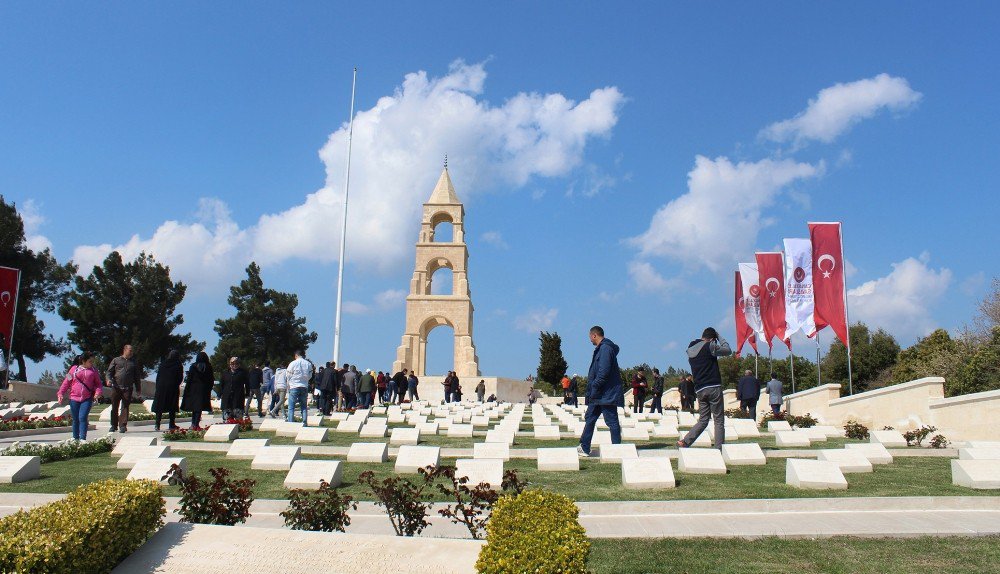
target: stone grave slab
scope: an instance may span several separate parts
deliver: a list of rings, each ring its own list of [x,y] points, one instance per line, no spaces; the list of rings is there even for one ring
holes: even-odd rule
[[[634,444],[630,443],[624,443],[620,444],[614,444],[600,445],[599,451],[601,463],[621,463],[622,460],[629,459],[638,458],[638,453]]]
[[[282,421],[276,426],[275,432],[277,437],[286,437],[293,438],[297,436],[299,432],[303,427],[302,423]]]
[[[470,424],[458,424],[453,421],[448,430],[447,435],[448,437],[469,438],[473,437],[474,427]]]
[[[490,422],[489,417],[484,415],[475,415],[471,417],[471,423],[474,427],[483,428],[488,427]]]
[[[960,460],[1000,460],[1000,447],[989,448],[985,447],[978,448],[963,448],[958,451]]]
[[[726,474],[727,468],[720,450],[712,448],[678,448],[678,472],[697,474]]]
[[[622,483],[625,488],[632,489],[659,489],[674,488],[676,484],[670,459],[666,457],[658,457],[656,458],[642,458],[622,460]]]
[[[597,446],[608,445],[612,444],[612,438],[609,430],[596,430],[595,431],[592,437],[592,446]]]
[[[794,448],[809,447],[811,444],[809,437],[802,433],[797,432],[793,430],[779,430],[774,433],[776,445],[780,448]]]
[[[740,437],[732,427],[724,427],[725,442],[736,442]],[[715,435],[714,422],[708,426],[702,436],[708,436],[714,445],[715,440]]]
[[[369,422],[364,425],[359,432],[359,436],[363,438],[384,438],[387,433],[387,427],[385,423],[374,423]]]
[[[818,451],[817,456],[817,460],[831,462],[837,464],[843,473],[862,473],[873,472],[873,466],[863,452],[851,449],[823,449]]]
[[[736,466],[749,465],[766,465],[766,457],[759,444],[755,443],[742,443],[740,444],[726,444],[722,445],[721,451],[723,459],[727,466],[736,465]]]
[[[866,458],[874,465],[879,464],[891,464],[894,458],[882,444],[875,443],[875,444],[870,443],[868,444],[849,444],[845,445],[845,449],[857,450],[863,453]]]
[[[305,426],[300,429],[295,438],[295,442],[300,443],[305,443],[316,444],[328,441],[328,432],[331,430],[327,427],[315,427]]]
[[[515,439],[515,435],[513,431],[509,431],[498,429],[486,431],[485,443],[504,443],[508,445],[512,445]]]
[[[768,432],[786,431],[791,431],[792,429],[790,424],[786,421],[781,421],[773,420],[768,422],[767,427]]]
[[[580,459],[575,447],[565,447],[563,448],[540,448],[536,449],[537,468],[540,471],[578,471],[580,468]]]
[[[810,443],[817,442],[825,442],[828,438],[826,433],[822,430],[814,427],[807,427],[805,428],[801,428],[795,429],[795,431],[804,435],[810,440]]]
[[[727,419],[727,422],[731,422],[734,429],[739,436],[743,438],[755,438],[761,436],[756,421],[749,419]]]
[[[694,414],[684,411],[682,411],[677,414],[678,427],[689,427],[693,426],[696,422],[696,418]]]
[[[314,573],[365,574],[380,572],[396,574],[471,574],[476,572],[475,564],[484,541],[421,537],[405,537],[300,531],[296,530],[192,524],[168,523],[141,547],[113,570],[113,574],[200,574],[239,571],[262,571],[261,565],[275,561],[275,549],[282,549],[281,556],[288,557],[284,565],[262,570],[286,572],[290,574]]]
[[[420,432],[421,435],[434,436],[438,434],[438,426],[439,426],[437,422],[423,422],[417,424],[416,427]]]
[[[351,433],[358,434],[364,422],[358,418],[353,420],[349,419],[348,420],[340,421],[335,430],[339,433]]]
[[[169,457],[171,453],[170,446],[153,446],[148,446],[132,447],[126,450],[119,459],[116,465],[118,469],[129,469],[133,468],[138,460],[146,458],[154,458]]]
[[[346,412],[333,412],[329,415],[326,415],[326,419],[330,421],[340,422],[349,419],[350,414]]]
[[[269,417],[265,417],[260,423],[258,429],[260,431],[268,431],[275,432],[280,424],[285,421],[281,419]]]
[[[973,440],[971,441],[967,441],[966,445],[970,448],[1000,448],[1000,441],[989,441]]]
[[[100,413],[98,418],[99,422],[110,422],[111,418],[111,408],[109,405],[107,408],[103,409]]]
[[[300,489],[315,490],[320,487],[320,482],[324,480],[334,487],[339,487],[342,481],[343,467],[340,461],[299,459],[293,463],[283,483],[286,489]]]
[[[286,471],[290,469],[293,463],[301,457],[301,448],[296,446],[266,446],[259,449],[258,453],[252,460],[251,469],[256,470],[275,470]]]
[[[706,430],[699,435],[691,445],[693,447],[701,447],[710,448],[714,446],[714,442],[710,435],[710,433]]]
[[[323,421],[324,423],[326,417],[324,415],[314,414],[310,413],[308,417],[306,422],[306,426],[314,427],[318,427],[323,426]]]
[[[437,466],[440,462],[440,447],[424,446],[403,445],[399,449],[396,459],[395,467],[395,472],[402,474],[406,473],[413,474],[418,472],[418,469],[430,466]]]
[[[907,445],[906,441],[902,434],[897,431],[891,430],[884,430],[878,431],[872,430],[870,433],[870,443],[879,443],[888,448],[905,448]]]
[[[392,430],[390,437],[390,444],[395,445],[418,445],[421,433],[418,428],[401,427],[397,427]]]
[[[368,462],[383,463],[389,461],[388,446],[386,443],[353,443],[350,448],[347,457],[347,462]]]
[[[207,442],[230,442],[237,438],[239,434],[239,426],[236,424],[212,424],[204,434],[203,440]]]
[[[825,434],[827,438],[842,438],[845,436],[845,432],[843,428],[833,426],[829,425],[817,425],[811,428],[815,430],[821,431]]]
[[[146,410],[151,413],[153,408],[153,401],[154,400],[150,399],[142,402],[143,405]]]
[[[952,481],[954,485],[975,489],[1000,489],[1000,460],[959,460],[953,459],[951,463],[952,475]]]
[[[502,484],[504,460],[495,459],[456,459],[456,478],[464,477],[468,477],[467,487],[474,488],[481,483],[488,483],[492,489],[499,490]]]
[[[536,440],[560,440],[560,427],[552,425],[544,425],[542,426],[535,426],[533,430],[533,438]]]
[[[789,458],[786,462],[786,484],[797,488],[817,490],[842,490],[848,488],[848,483],[842,472],[838,463],[818,460]]]
[[[114,448],[111,452],[111,456],[118,457],[122,456],[128,448],[148,446],[153,446],[157,443],[155,437],[133,436],[126,436],[117,439]]]
[[[180,467],[182,472],[187,473],[186,459],[183,457],[162,457],[160,458],[150,458],[137,460],[127,476],[127,480],[152,480],[166,486],[170,481],[163,479],[171,469],[172,465],[176,464]]]
[[[40,468],[41,464],[40,457],[36,456],[0,456],[0,483],[8,484],[24,482],[30,480],[40,478]]]
[[[637,427],[630,428],[628,427],[622,427],[622,439],[632,441],[647,441],[651,438],[648,431],[644,426],[643,428]]]
[[[256,455],[260,448],[270,445],[270,439],[235,439],[227,452],[226,457],[231,459],[252,460]]]
[[[506,443],[494,443],[487,442],[483,443],[475,443],[473,447],[474,452],[473,459],[496,459],[506,461],[510,461],[510,446]]]
[[[679,438],[680,433],[677,427],[673,425],[655,425],[651,434],[655,438]]]

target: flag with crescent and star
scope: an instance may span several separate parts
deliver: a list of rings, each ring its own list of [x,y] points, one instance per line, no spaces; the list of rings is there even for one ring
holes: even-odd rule
[[[740,358],[741,350],[745,343],[749,343],[753,348],[756,353],[757,351],[755,333],[753,328],[748,324],[746,316],[746,300],[743,294],[743,286],[740,271],[735,271],[735,309],[734,309],[736,329],[736,339],[737,343],[735,353],[735,357]]]
[[[845,269],[842,244],[841,222],[819,223],[809,222],[809,226],[813,259],[812,263],[815,323],[817,331],[829,325],[838,338],[849,348],[848,326],[845,295],[846,291]]]
[[[0,333],[4,338],[3,350],[9,359],[12,342],[16,308],[18,299],[20,274],[20,270],[7,267],[0,267]]]
[[[816,332],[814,317],[814,306],[811,241],[807,239],[797,238],[787,238],[783,240],[784,246],[784,269],[786,316],[787,329],[786,336],[790,337],[794,332],[801,331],[808,337],[813,337]]]
[[[738,263],[742,291],[744,316],[747,324],[756,336],[751,344],[757,352],[756,339],[764,340],[764,334],[760,311],[760,297],[761,291],[756,263]]]
[[[784,267],[783,254],[779,252],[755,253],[758,270],[760,293],[760,309],[766,343],[771,347],[773,338],[776,337],[791,348],[790,340],[786,335],[786,317],[784,283]]]

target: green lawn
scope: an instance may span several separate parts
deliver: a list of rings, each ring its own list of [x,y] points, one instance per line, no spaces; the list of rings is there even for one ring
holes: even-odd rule
[[[593,539],[588,566],[594,574],[703,573],[728,574],[910,574],[921,572],[940,574],[979,574],[996,573],[1000,568],[1000,537],[899,538],[874,539],[841,537],[817,540],[796,540],[769,538],[750,540],[732,539]]]
[[[511,460],[504,468],[517,470],[520,477],[532,485],[558,492],[580,501],[657,500],[831,497],[860,496],[896,496],[997,495],[997,491],[978,491],[951,485],[950,460],[943,458],[897,458],[893,464],[878,466],[873,474],[848,474],[849,489],[838,491],[815,491],[795,489],[785,484],[785,461],[771,459],[766,466],[732,467],[728,475],[697,475],[676,473],[678,488],[653,490],[627,490],[621,487],[621,466],[584,459],[580,472],[538,472],[534,460]],[[32,492],[55,493],[67,492],[77,486],[108,477],[124,478],[128,471],[115,469],[116,459],[106,453],[85,458],[43,464],[40,479],[11,485],[0,485],[0,492]],[[208,477],[208,468],[222,465],[230,469],[236,478],[252,478],[257,480],[256,495],[260,498],[286,498],[287,493],[282,484],[286,473],[281,471],[252,471],[248,460],[227,460],[222,453],[191,451],[178,452],[186,458],[189,472]],[[394,472],[392,461],[384,464],[364,463],[345,463],[342,490],[360,500],[371,500],[358,481],[358,475],[368,469],[386,477]],[[177,495],[177,488],[169,487],[166,494]],[[310,459],[335,458],[309,455]]]

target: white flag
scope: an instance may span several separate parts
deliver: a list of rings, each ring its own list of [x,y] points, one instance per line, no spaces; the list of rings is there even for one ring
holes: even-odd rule
[[[756,263],[739,263],[738,267],[741,275],[742,291],[744,303],[744,313],[748,325],[758,336],[761,341],[765,340],[764,335],[763,325],[760,312],[760,298],[759,275]]]
[[[795,239],[784,239],[785,257],[785,293],[787,333],[788,337],[793,333],[800,330],[808,337],[812,337],[816,331],[814,313],[814,297],[812,273],[812,245],[810,239]]]

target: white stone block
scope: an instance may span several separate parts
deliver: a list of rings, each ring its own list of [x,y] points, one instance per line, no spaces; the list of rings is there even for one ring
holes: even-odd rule
[[[325,416],[317,414],[315,415],[310,413],[307,418],[306,425],[312,427],[317,427],[324,426]]]
[[[974,440],[970,441],[967,441],[966,445],[970,448],[996,448],[1000,449],[1000,441],[987,441]]]
[[[98,418],[99,422],[110,422],[111,419],[112,409],[109,405],[107,408],[103,409],[100,413]]]
[[[862,473],[873,472],[873,466],[863,452],[855,449],[823,449],[818,451],[817,455],[817,459],[821,461],[831,462],[837,464],[843,473]]]
[[[114,448],[111,452],[111,456],[118,457],[122,456],[129,448],[154,446],[157,440],[153,437],[143,436],[126,436],[117,439]]]
[[[280,424],[283,422],[281,419],[268,417],[262,420],[258,428],[259,431],[268,431],[275,432]]]
[[[470,424],[458,424],[453,421],[448,430],[447,435],[448,437],[469,438],[473,437],[474,427]]]
[[[621,463],[622,460],[638,458],[638,453],[634,444],[630,443],[623,443],[621,444],[616,444],[600,445],[599,451],[601,463]]]
[[[303,427],[302,423],[282,421],[277,425],[275,430],[276,436],[293,438],[297,436],[299,432]]]
[[[360,429],[359,437],[366,438],[384,438],[387,433],[387,426],[385,422],[376,423],[368,422]],[[379,420],[383,421],[386,419],[381,419]]]
[[[269,445],[269,439],[235,439],[227,452],[226,457],[233,459],[252,460],[261,448]]]
[[[774,433],[776,445],[780,448],[794,448],[809,447],[811,444],[809,437],[802,433],[791,430],[779,430]]]
[[[807,437],[811,443],[820,442],[826,442],[827,438],[826,433],[821,430],[818,430],[813,427],[809,427],[805,428],[798,428],[793,431],[797,432]]]
[[[153,402],[154,402],[151,398],[150,400],[146,400],[142,402],[143,405],[146,410],[151,413],[153,408]]]
[[[1000,460],[1000,447],[991,448],[983,447],[981,448],[963,448],[958,451],[960,460]]]
[[[395,445],[415,445],[419,444],[421,434],[419,429],[406,427],[397,427],[392,430],[390,438],[390,444]]]
[[[502,485],[503,473],[503,460],[495,459],[456,459],[456,478],[466,477],[469,481],[465,484],[470,488],[474,488],[481,483],[485,483],[495,490],[499,490]]]
[[[735,442],[740,438],[733,428],[729,427],[724,427],[725,438],[725,442]],[[702,436],[708,436],[708,437],[714,446],[715,440],[715,433],[714,422],[708,426]]]
[[[632,489],[659,489],[674,488],[676,484],[670,459],[666,457],[657,457],[655,458],[646,458],[626,459],[621,461],[622,467],[622,483],[625,488]]]
[[[579,456],[575,448],[569,447],[563,448],[536,448],[537,466],[538,471],[577,471],[580,469]]]
[[[649,432],[645,428],[633,427],[634,428],[622,427],[622,439],[632,441],[648,441],[650,438]]]
[[[842,438],[845,436],[845,432],[843,428],[841,428],[829,425],[817,425],[811,428],[823,432],[827,438]]]
[[[786,431],[791,431],[792,429],[790,424],[786,421],[773,420],[768,422],[767,427],[768,432]]]
[[[726,444],[722,445],[721,451],[723,459],[727,466],[732,465],[766,465],[766,458],[759,444],[755,443],[741,443],[739,444]]]
[[[883,445],[878,443],[872,444],[873,443],[863,444],[847,444],[844,448],[862,452],[867,459],[874,465],[879,464],[891,464],[893,461],[893,457]]]
[[[677,416],[678,427],[689,427],[693,426],[696,422],[697,418],[691,413],[684,411],[680,411]]]
[[[481,428],[485,428],[489,426],[490,421],[488,416],[482,415],[476,416],[471,416],[471,423],[474,427]]]
[[[178,465],[183,473],[187,472],[186,458],[182,457],[164,457],[137,460],[127,476],[127,480],[152,480],[166,486],[170,481],[164,479],[174,464]]]
[[[656,425],[651,433],[654,438],[678,438],[680,435],[678,428],[673,425]]]
[[[116,464],[118,469],[131,469],[135,464],[137,460],[148,458],[154,458],[169,457],[172,449],[168,446],[157,446],[145,446],[133,447],[127,448]]]
[[[1000,489],[1000,460],[953,460],[951,461],[952,475],[953,485],[977,489]]]
[[[353,443],[350,448],[347,457],[347,462],[368,462],[383,463],[389,461],[388,446],[386,443]]]
[[[301,457],[301,451],[300,447],[294,446],[266,446],[259,449],[257,454],[253,459],[251,465],[251,470],[277,470],[286,471],[290,469],[293,463]]]
[[[300,429],[295,438],[295,443],[304,443],[317,444],[325,442],[328,440],[328,432],[331,430],[327,427],[313,427],[305,426]]]
[[[806,459],[799,459],[789,458],[786,463],[786,484],[803,489],[830,490],[848,489],[848,484],[838,464],[834,462]]]
[[[535,426],[533,432],[533,436],[535,440],[560,440],[561,436],[559,426]]]
[[[486,432],[485,442],[490,443],[503,443],[511,446],[514,443],[515,437],[514,431],[510,431],[499,429],[494,429]]]
[[[721,453],[718,449],[710,448],[680,448],[678,451],[678,471],[687,473],[698,474],[726,474],[727,468]]]
[[[207,442],[230,442],[237,438],[239,434],[239,426],[236,424],[212,424],[204,434],[203,440]]]
[[[8,484],[17,483],[40,478],[40,468],[41,462],[39,456],[0,456],[0,483]]]
[[[879,443],[888,449],[889,448],[905,448],[907,445],[906,441],[902,434],[894,430],[873,431],[870,432],[870,443]]]
[[[760,433],[756,421],[749,419],[730,419],[733,427],[740,437],[745,438],[752,438],[759,437]]]
[[[438,430],[439,426],[437,422],[425,422],[419,423],[415,427],[419,430],[421,435],[434,436],[438,434]]]
[[[329,483],[331,487],[337,487],[342,483],[343,466],[340,461],[320,460],[311,460],[299,459],[293,463],[283,483],[286,489],[300,489],[315,490],[319,488],[322,480]]]
[[[348,419],[349,420],[340,421],[335,430],[339,433],[351,433],[355,434],[359,433],[364,421],[359,419],[354,420]]]
[[[404,445],[399,448],[394,469],[396,473],[402,474],[407,473],[413,474],[418,472],[418,469],[430,466],[438,466],[440,462],[440,448],[431,446],[420,446]]]
[[[473,458],[478,459],[496,459],[506,461],[510,461],[510,448],[509,444],[500,442],[475,443],[473,446],[474,450],[474,454]]]

